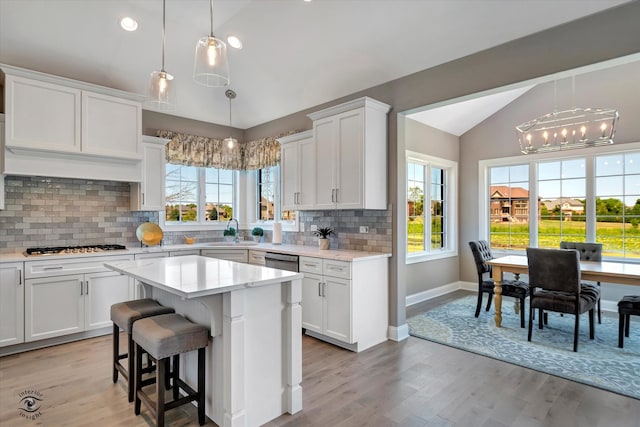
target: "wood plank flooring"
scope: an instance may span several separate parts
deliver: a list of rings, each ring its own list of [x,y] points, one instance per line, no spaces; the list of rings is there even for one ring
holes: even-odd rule
[[[304,426],[406,426],[523,426],[579,426],[640,427],[640,401],[466,352],[415,338],[398,343],[389,341],[364,352],[356,354],[308,337],[303,337],[303,411],[294,415],[284,415],[268,423],[267,427]],[[0,427],[41,425],[46,426],[153,426],[145,408],[137,418],[133,413],[133,404],[127,403],[125,382],[112,383],[110,366],[111,336],[105,336],[0,358]],[[41,416],[34,421],[18,416],[19,392],[35,389],[43,394]],[[198,426],[195,407],[187,405],[167,413],[167,426]],[[441,303],[452,297],[446,297],[429,302],[427,306]],[[216,425],[208,419],[207,425]]]

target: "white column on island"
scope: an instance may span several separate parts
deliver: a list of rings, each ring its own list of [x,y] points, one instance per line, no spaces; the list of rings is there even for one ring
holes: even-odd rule
[[[288,359],[284,366],[287,376],[287,389],[286,391],[287,411],[292,414],[302,410],[302,371],[301,367],[302,363],[302,335],[299,326],[302,321],[302,308],[301,304],[302,296],[302,280],[292,280],[287,287],[286,303],[287,327],[286,336],[288,352],[286,356]]]
[[[224,399],[223,403],[224,411],[224,427],[246,426],[245,399],[245,362],[243,357],[236,356],[245,354],[245,324],[244,317],[245,305],[244,301],[245,295],[245,289],[223,293],[223,328],[224,352],[223,356],[224,376]]]

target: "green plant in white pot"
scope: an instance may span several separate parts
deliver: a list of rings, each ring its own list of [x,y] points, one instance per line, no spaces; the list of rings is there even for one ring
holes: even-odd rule
[[[319,248],[322,250],[328,250],[330,245],[329,236],[335,233],[333,231],[330,227],[322,227],[313,232],[313,233],[318,239]]]
[[[253,240],[256,242],[260,242],[261,239],[264,234],[264,232],[263,228],[259,227],[254,227],[251,231],[251,235],[253,236]]]

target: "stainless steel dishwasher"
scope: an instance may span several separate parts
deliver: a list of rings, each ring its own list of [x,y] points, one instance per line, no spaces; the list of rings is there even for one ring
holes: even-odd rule
[[[265,266],[267,267],[279,269],[296,272],[299,272],[299,255],[294,255],[282,254],[278,253],[266,252],[265,257]]]

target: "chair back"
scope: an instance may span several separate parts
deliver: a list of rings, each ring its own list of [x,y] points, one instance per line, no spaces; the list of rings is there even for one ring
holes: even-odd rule
[[[489,273],[492,271],[491,266],[487,265],[486,262],[487,261],[494,259],[489,245],[487,241],[481,240],[479,241],[472,241],[468,242],[472,252],[480,280],[482,280],[482,275],[485,273]]]
[[[602,243],[593,243],[571,242],[563,241],[559,243],[561,249],[575,249],[579,251],[581,261],[593,261],[598,262],[602,261]]]
[[[578,251],[573,249],[553,249],[527,248],[529,286],[552,291],[561,291],[578,295],[580,292],[580,281],[581,277],[580,268],[580,260]]]

